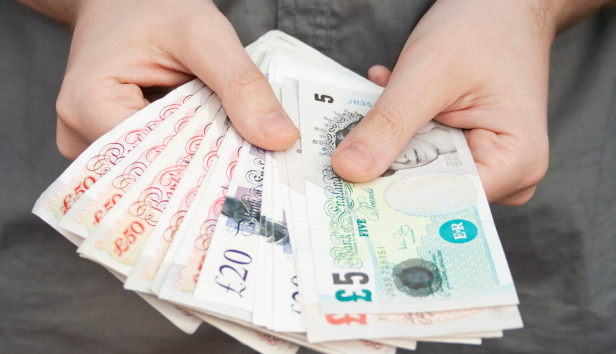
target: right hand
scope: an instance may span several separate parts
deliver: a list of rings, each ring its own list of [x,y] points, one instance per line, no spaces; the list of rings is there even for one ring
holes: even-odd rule
[[[400,154],[422,126],[432,119],[448,126],[464,129],[467,141],[489,202],[507,205],[519,205],[528,201],[548,169],[549,153],[547,117],[549,50],[557,29],[557,12],[543,11],[548,1],[531,1],[439,0],[430,9],[412,32],[392,73],[384,67],[375,66],[368,72],[371,80],[386,87],[383,93],[363,119],[341,142],[332,156],[332,166],[340,177],[355,182],[367,182],[380,175],[399,159],[410,161],[405,154]],[[428,156],[415,150],[415,161],[428,161]]]
[[[265,149],[278,150],[291,146],[298,138],[299,133],[277,100],[267,80],[248,56],[230,23],[210,0],[185,0],[180,2],[171,0],[82,0],[79,6],[67,69],[57,102],[58,121],[57,130],[57,142],[60,152],[69,159],[74,159],[92,142],[122,121],[148,105],[141,88],[178,86],[197,76],[218,94],[229,116],[237,130],[246,140]]]

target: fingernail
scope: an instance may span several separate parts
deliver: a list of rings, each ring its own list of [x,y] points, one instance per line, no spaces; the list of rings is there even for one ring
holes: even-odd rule
[[[355,164],[362,169],[367,170],[371,168],[373,162],[372,155],[362,146],[356,143],[352,143],[340,151],[339,155],[344,158]]]
[[[295,127],[295,126],[290,119],[286,117],[280,112],[276,112],[263,119],[260,123],[260,129],[267,137],[276,135],[282,132],[290,129]]]

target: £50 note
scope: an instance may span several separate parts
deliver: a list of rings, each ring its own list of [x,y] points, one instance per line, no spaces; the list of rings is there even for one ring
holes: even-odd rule
[[[122,197],[144,173],[150,165],[188,122],[199,108],[207,101],[214,98],[215,94],[205,86],[189,99],[173,114],[158,125],[156,130],[146,136],[143,141],[92,186],[75,202],[70,210],[62,220],[61,227],[66,229],[84,238],[96,227],[109,211],[119,202]]]
[[[210,146],[202,146],[193,157],[193,162],[188,167],[158,222],[130,273],[125,284],[125,289],[147,293],[151,293],[150,288],[166,255],[170,248],[178,231],[188,215],[191,205],[198,202],[197,195],[202,186],[205,189],[213,173],[222,143],[229,128],[229,121],[225,118],[226,114],[223,108],[211,124],[217,125],[221,123],[225,125],[218,137],[208,142]]]
[[[174,138],[140,178],[122,198],[116,206],[112,209],[108,213],[94,229],[83,244],[79,247],[78,252],[124,275],[128,275],[174,194],[181,179],[197,150],[217,148],[213,142],[219,138],[224,128],[225,114],[217,114],[220,107],[207,105],[202,107],[180,132]],[[211,123],[214,119],[216,124]]]
[[[132,116],[128,118],[90,145],[41,195],[33,208],[32,212],[38,216],[74,243],[79,244],[84,241],[80,237],[60,227],[60,222],[76,201],[94,184],[133,149],[151,132],[162,122],[183,105],[185,101],[205,85],[199,80],[194,80],[173,91],[163,98],[154,102]]]

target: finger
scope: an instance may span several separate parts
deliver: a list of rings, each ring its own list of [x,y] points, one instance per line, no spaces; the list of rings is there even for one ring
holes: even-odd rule
[[[374,106],[356,127],[343,140],[332,155],[332,165],[341,178],[356,182],[365,182],[376,178],[389,168],[398,155],[417,131],[438,113],[450,105],[459,96],[454,89],[455,77],[450,78],[445,67],[421,53],[410,52],[401,54],[400,59],[387,83],[387,87]]]
[[[77,158],[88,146],[88,143],[83,140],[82,139],[81,135],[69,128],[58,118],[57,127],[57,131],[56,140],[59,152],[68,159],[73,160]]]
[[[434,120],[447,125],[463,128],[466,139],[476,165],[487,197],[489,202],[508,205],[520,205],[529,200],[537,185],[546,173],[549,161],[549,150],[547,132],[539,127],[521,128],[515,124],[520,121],[515,113],[486,108],[452,111],[437,114]],[[495,123],[494,117],[499,117],[499,124]]]
[[[126,69],[120,65],[113,67],[116,71],[99,75],[95,72],[84,74],[81,68],[67,71],[56,105],[58,117],[57,134],[57,145],[62,155],[70,159],[75,159],[87,146],[121,122],[149,104],[143,93],[152,91],[140,88],[151,86],[176,86],[182,84],[191,79],[189,75],[173,71],[161,69],[157,70],[151,69],[136,68]],[[123,77],[121,81],[112,77]],[[129,84],[128,82],[140,84]]]
[[[74,134],[65,134],[65,138],[80,136],[77,139],[90,143],[94,141],[121,122],[145,107],[149,103],[144,98],[139,86],[132,84],[123,84],[114,79],[73,81],[72,76],[67,75],[60,91],[56,105],[59,122]],[[59,131],[65,130],[59,127]],[[72,141],[68,145],[73,146]]]
[[[269,150],[280,150],[290,146],[299,138],[299,131],[292,122],[278,101],[267,80],[248,55],[242,46],[233,28],[226,18],[218,12],[214,5],[208,2],[216,13],[205,30],[202,24],[196,24],[195,28],[187,27],[189,31],[183,35],[191,37],[189,48],[178,48],[179,59],[189,70],[200,78],[218,94],[232,122],[240,134],[251,143]]]
[[[374,83],[382,87],[386,87],[391,75],[391,71],[383,66],[379,65],[376,65],[371,67],[368,71],[368,79]]]
[[[482,129],[499,134],[506,134],[520,129],[515,125],[519,119],[514,119],[518,116],[510,114],[511,112],[500,110],[497,108],[491,108],[485,105],[479,108],[456,110],[449,110],[453,107],[449,107],[447,111],[437,114],[434,118],[434,120],[445,125],[468,130],[477,128]],[[506,117],[511,117],[511,119],[494,119]],[[459,104],[457,101],[454,105]]]
[[[509,205],[521,205],[528,201],[533,194],[537,185],[543,178],[547,172],[549,156],[548,148],[543,146],[541,141],[533,143],[525,141],[521,145],[532,146],[531,150],[520,148],[511,143],[509,137],[478,129],[473,129],[466,134],[470,149],[473,155],[487,198],[490,203]],[[484,139],[480,139],[480,135],[484,135]]]
[[[492,203],[509,206],[518,206],[524,204],[530,200],[536,190],[536,186],[532,186],[508,196],[495,201],[490,201]]]
[[[127,118],[150,103],[145,99],[141,88],[157,86],[177,86],[191,80],[192,76],[179,70],[171,65],[162,65],[170,63],[159,52],[144,44],[143,39],[135,45],[135,35],[138,31],[124,31],[120,34],[108,35],[109,28],[88,27],[95,19],[85,20],[77,24],[73,37],[67,69],[56,104],[58,114],[57,141],[60,151],[69,158],[74,158],[84,150],[86,146]],[[113,12],[117,12],[117,4],[110,2],[96,2],[96,6],[111,7]],[[93,10],[97,15],[108,12],[109,8],[97,8]],[[110,25],[110,29],[119,27]]]

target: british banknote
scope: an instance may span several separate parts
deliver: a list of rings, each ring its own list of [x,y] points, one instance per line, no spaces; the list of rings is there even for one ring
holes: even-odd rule
[[[174,113],[159,124],[153,132],[144,137],[142,142],[137,146],[84,193],[73,205],[61,222],[61,227],[74,233],[84,238],[96,227],[107,213],[119,202],[122,197],[143,174],[151,164],[188,122],[192,118],[199,107],[213,98],[215,94],[207,87],[203,87],[188,99]],[[99,160],[93,160],[92,164],[99,163]]]
[[[286,151],[268,152],[243,141],[231,125],[215,94],[198,80],[181,87],[100,139],[71,166],[72,180],[62,176],[38,201],[34,211],[77,244],[87,237],[80,249],[81,256],[99,262],[185,331],[192,333],[203,319],[262,353],[295,353],[299,344],[324,353],[394,353],[395,346],[413,350],[418,340],[480,345],[482,337],[502,337],[502,330],[522,327],[515,293],[476,170],[461,132],[432,122],[424,127],[385,174],[369,184],[355,184],[339,179],[327,161],[337,145],[369,110],[383,90],[294,38],[272,30],[246,50],[263,72],[285,109],[302,132],[302,139]]]
[[[318,303],[318,295],[314,269],[314,260],[310,235],[312,223],[309,222],[304,176],[302,165],[302,139],[293,146],[285,151],[286,164],[294,168],[286,168],[288,175],[288,190],[292,207],[293,230],[291,229],[291,239],[294,244],[294,253],[303,260],[297,264],[301,281],[300,288],[302,307],[310,340],[317,341],[338,339],[411,337],[420,340],[426,337],[468,332],[467,328],[471,328],[475,331],[488,331],[506,329],[519,328],[523,325],[516,306],[465,309],[461,311],[446,311],[427,313],[372,314],[355,314],[321,315]],[[299,98],[298,81],[286,80],[282,92],[282,104],[296,125],[300,125]],[[469,334],[464,337],[477,338],[490,334],[478,333],[475,335]],[[458,338],[442,338],[426,339],[429,340],[454,341]]]
[[[317,286],[321,313],[397,313],[451,310],[487,306],[516,305],[518,301],[512,279],[470,151],[461,131],[434,123],[425,127],[411,140],[390,168],[380,177],[369,183],[351,183],[338,177],[331,166],[331,155],[345,135],[357,125],[379,97],[378,93],[353,90],[302,79],[299,86],[300,120],[303,143],[302,156]]]
[[[183,103],[205,85],[199,80],[194,80],[181,86],[164,97],[128,118],[91,144],[42,194],[34,205],[32,212],[53,227],[64,236],[74,243],[80,243],[84,240],[72,233],[60,227],[60,222],[73,205],[84,193],[121,160],[161,123],[183,105]]]
[[[208,254],[204,261],[195,292],[195,297],[233,307],[252,313],[254,308],[254,299],[256,275],[256,257],[260,228],[260,219],[265,151],[245,141],[237,167],[229,188],[209,247]]]
[[[83,244],[79,247],[78,252],[124,275],[128,275],[131,269],[158,223],[176,189],[178,184],[196,152],[202,148],[209,149],[214,141],[218,140],[224,129],[225,114],[219,114],[220,106],[216,105],[214,110],[209,105],[205,105],[187,122],[185,127],[178,133],[144,173],[133,185],[113,209],[111,209],[89,235]],[[214,125],[215,117],[218,119]]]
[[[224,120],[221,136],[210,142],[210,146],[199,149],[193,158],[193,162],[189,166],[183,176],[173,196],[170,200],[158,223],[160,226],[155,228],[130,272],[125,285],[125,289],[148,293],[152,293],[150,288],[170,247],[182,225],[186,219],[193,204],[198,199],[200,188],[206,189],[214,174],[215,167],[220,154],[220,150],[227,133],[231,128],[228,120]],[[227,112],[222,110],[218,121],[214,120],[213,124],[220,124]],[[194,210],[191,215],[195,214]]]
[[[208,256],[211,242],[218,223],[228,189],[232,179],[235,174],[240,153],[243,147],[243,140],[234,129],[230,128],[221,147],[218,160],[212,172],[212,177],[204,188],[200,188],[196,197],[197,201],[191,207],[170,248],[156,277],[161,280],[156,292],[160,298],[199,311],[205,311],[244,321],[251,321],[251,313],[229,306],[206,300],[196,298],[194,294],[197,283],[201,275],[204,262]]]

